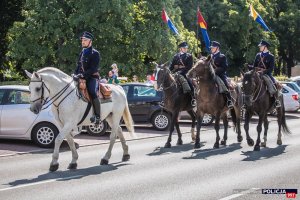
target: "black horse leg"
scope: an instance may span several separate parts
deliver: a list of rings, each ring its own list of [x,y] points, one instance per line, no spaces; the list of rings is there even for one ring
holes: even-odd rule
[[[197,117],[197,130],[195,143],[194,147],[195,149],[199,149],[200,147],[200,131],[202,123],[203,117],[204,114],[201,114],[201,115]]]
[[[241,134],[241,110],[239,106],[234,112],[236,113],[236,122],[235,127],[238,137],[237,135],[237,140],[238,142],[242,142],[243,140],[243,136]]]
[[[219,148],[219,144],[220,138],[219,134],[220,122],[220,114],[217,114],[216,116],[215,123],[214,127],[216,132],[216,141],[214,145],[214,148]]]
[[[247,143],[249,146],[253,146],[254,144],[254,140],[250,137],[249,132],[249,123],[252,116],[248,110],[246,110],[245,113],[245,118],[244,129],[246,133],[246,137]]]
[[[269,122],[267,118],[267,116],[265,116],[264,123],[264,139],[263,137],[264,141],[262,142],[261,143],[261,147],[266,147],[267,139],[267,134],[268,130]]]
[[[183,143],[182,138],[182,134],[180,130],[178,119],[176,119],[175,125],[178,136],[177,145],[182,145]]]
[[[282,107],[277,108],[277,118],[278,128],[277,143],[278,145],[282,145],[282,137],[281,139],[282,135],[281,129],[283,122],[282,117],[284,114],[284,110],[282,109],[285,109],[281,106]],[[282,104],[283,106],[283,101],[281,102]]]
[[[174,126],[176,121],[178,117],[178,113],[173,113],[172,115],[170,127],[169,136],[167,141],[164,147],[167,148],[171,148],[172,134],[174,130]]]
[[[190,111],[187,111],[191,117],[192,121],[191,130],[191,135],[192,141],[195,141],[196,136],[195,133],[196,116],[194,115],[196,115],[194,111],[192,110],[188,110]]]
[[[227,138],[228,128],[228,119],[226,113],[223,117],[224,131],[223,140],[222,138],[221,145],[226,145]]]
[[[263,114],[259,114],[259,119],[257,127],[257,138],[256,143],[254,149],[254,151],[260,151],[260,145],[261,139],[260,141],[260,136],[262,129],[262,124],[265,117],[265,116],[264,112]]]

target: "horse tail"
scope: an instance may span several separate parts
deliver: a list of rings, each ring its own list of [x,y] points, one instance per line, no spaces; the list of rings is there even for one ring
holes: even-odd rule
[[[130,112],[129,110],[128,103],[126,100],[126,104],[123,115],[123,119],[128,130],[132,138],[136,138],[135,132],[134,130],[134,126],[132,125],[134,125],[132,117]]]
[[[284,104],[282,99],[281,104],[282,113],[281,120],[282,124],[281,122],[282,129],[284,134],[291,134],[291,132],[287,125],[286,121],[285,110]]]

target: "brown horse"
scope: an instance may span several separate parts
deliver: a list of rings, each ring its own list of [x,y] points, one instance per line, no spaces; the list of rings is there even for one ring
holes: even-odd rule
[[[252,116],[256,113],[259,117],[257,128],[258,135],[254,149],[256,151],[260,151],[260,146],[266,147],[268,127],[269,123],[267,117],[268,112],[272,111],[275,107],[275,98],[271,97],[264,82],[257,71],[256,73],[255,69],[254,69],[244,74],[243,83],[244,100],[246,108],[244,128],[246,132],[247,140],[252,140],[249,135],[249,122]],[[281,127],[284,133],[289,134],[291,133],[286,123],[284,105],[282,95],[280,98],[281,103],[281,107],[276,108],[277,112],[278,132],[277,144],[280,145],[282,144],[281,133]],[[260,138],[260,134],[262,130],[262,123],[264,123],[264,142],[261,142]]]
[[[178,136],[177,145],[182,145],[182,135],[179,127],[178,118],[180,111],[187,111],[191,117],[192,121],[191,135],[193,141],[195,138],[194,132],[195,126],[195,122],[196,120],[195,113],[191,104],[192,98],[190,94],[183,94],[183,91],[181,87],[177,82],[172,74],[165,64],[161,65],[157,65],[155,62],[156,66],[156,75],[157,89],[163,91],[164,91],[164,108],[171,113],[171,121],[168,139],[164,147],[169,149],[171,146],[172,134],[174,130],[174,124],[177,131]]]
[[[187,76],[191,78],[195,78],[197,83],[196,95],[197,105],[197,131],[195,144],[195,148],[200,148],[200,131],[203,117],[205,113],[215,116],[215,125],[214,127],[216,131],[216,141],[213,148],[219,148],[219,139],[220,141],[219,130],[220,126],[219,125],[221,117],[223,119],[224,129],[224,134],[222,142],[221,140],[221,145],[226,145],[228,125],[227,112],[229,110],[226,105],[226,101],[223,95],[219,93],[218,88],[215,81],[216,77],[210,55],[208,58],[203,58],[197,61],[193,68],[188,72]],[[230,110],[233,121],[235,125],[236,131],[238,134],[237,139],[239,143],[244,139],[241,135],[240,124],[240,114],[242,103],[240,86],[236,86],[231,92],[234,102],[234,108]]]

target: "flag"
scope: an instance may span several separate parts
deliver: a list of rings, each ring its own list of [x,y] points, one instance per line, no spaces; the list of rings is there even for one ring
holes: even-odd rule
[[[210,41],[207,31],[207,24],[202,15],[199,8],[198,7],[197,15],[198,19],[198,23],[200,27],[202,34],[205,44],[207,51],[211,52],[210,51]]]
[[[167,22],[168,26],[171,30],[172,31],[177,35],[179,35],[179,33],[177,29],[171,21],[167,14],[165,10],[163,8],[162,13],[162,19],[166,24]]]
[[[253,7],[254,6],[250,5],[250,13],[251,17],[263,27],[265,31],[267,31],[271,32],[271,31],[266,24],[262,18]]]

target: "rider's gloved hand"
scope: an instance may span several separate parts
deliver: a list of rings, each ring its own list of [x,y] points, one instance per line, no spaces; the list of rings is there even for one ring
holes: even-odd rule
[[[80,78],[84,78],[85,77],[81,74],[76,74],[78,75],[73,75],[73,79],[74,81],[78,81]]]

